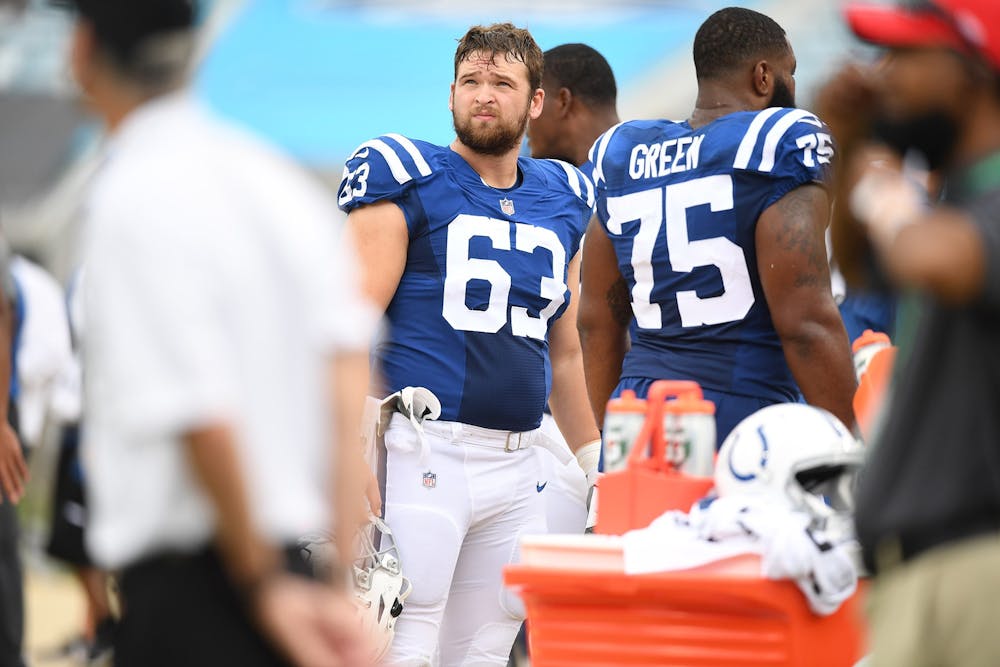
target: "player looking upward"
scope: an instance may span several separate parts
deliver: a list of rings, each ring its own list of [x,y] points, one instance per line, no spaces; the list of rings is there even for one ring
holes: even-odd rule
[[[504,664],[524,614],[519,601],[502,587],[502,567],[515,557],[519,535],[546,531],[535,478],[538,463],[525,449],[536,442],[546,397],[573,450],[592,444],[599,434],[587,404],[572,296],[578,282],[578,246],[593,205],[592,183],[571,164],[517,157],[527,122],[542,112],[542,53],[529,33],[510,24],[472,27],[459,43],[449,101],[457,138],[446,147],[391,134],[363,143],[346,164],[339,200],[358,242],[368,294],[385,310],[390,332],[374,353],[388,393],[410,385],[430,388],[443,404],[440,421],[425,423],[422,437],[401,415],[395,415],[386,432],[385,512],[414,588],[397,626],[390,664],[430,665],[438,654],[442,665]]]

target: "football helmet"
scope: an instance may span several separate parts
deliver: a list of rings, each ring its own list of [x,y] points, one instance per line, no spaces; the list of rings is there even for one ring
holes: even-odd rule
[[[373,660],[378,661],[387,653],[393,639],[395,622],[403,609],[403,603],[412,590],[410,582],[402,573],[401,562],[390,530],[383,520],[370,515],[368,524],[361,529],[358,541],[358,551],[352,565],[351,582],[353,589],[353,601],[358,611],[364,630],[368,634],[375,649]],[[336,556],[333,538],[329,533],[311,533],[298,539],[299,551],[320,580],[330,580]]]
[[[833,538],[850,539],[853,534],[854,485],[864,459],[864,447],[835,416],[825,410],[804,404],[790,403],[769,406],[752,414],[739,423],[724,441],[717,459],[714,476],[716,493],[721,497],[741,494],[766,498],[792,510],[803,511],[812,517],[814,527],[824,530]]]

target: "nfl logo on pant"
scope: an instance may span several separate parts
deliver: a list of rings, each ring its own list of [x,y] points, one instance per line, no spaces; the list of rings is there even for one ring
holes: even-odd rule
[[[423,486],[428,489],[436,488],[436,474],[429,471],[423,474]]]

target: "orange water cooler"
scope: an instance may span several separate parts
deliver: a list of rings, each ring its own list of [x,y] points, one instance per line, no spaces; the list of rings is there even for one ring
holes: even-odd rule
[[[758,556],[746,555],[687,570],[637,575],[625,575],[621,533],[644,526],[669,509],[687,510],[712,487],[711,477],[684,475],[670,462],[663,432],[664,412],[704,413],[701,390],[695,383],[654,383],[647,400],[647,416],[624,469],[605,474],[599,484],[598,535],[527,536],[522,543],[522,562],[505,569],[505,582],[517,588],[527,607],[530,659],[535,667],[617,667],[629,665],[651,665],[695,667],[779,666],[798,667],[852,667],[864,654],[860,594],[855,595],[830,616],[820,617],[810,612],[804,597],[793,582],[762,579]]]

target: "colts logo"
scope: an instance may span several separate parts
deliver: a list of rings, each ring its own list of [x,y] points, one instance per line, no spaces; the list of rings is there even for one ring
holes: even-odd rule
[[[504,198],[499,201],[501,211],[508,216],[513,216],[515,212],[514,203],[510,198]]]
[[[730,451],[730,455],[728,463],[730,472],[735,479],[744,482],[749,482],[766,472],[769,455],[769,447],[768,442],[763,430],[763,426],[759,426],[757,430],[761,445],[761,455],[759,461],[755,469],[751,469],[743,473],[739,472],[734,465],[733,456],[736,451],[735,445]]]
[[[428,489],[432,489],[436,487],[437,477],[435,473],[429,471],[423,474],[422,484],[424,488]]]

